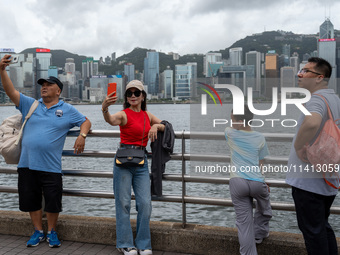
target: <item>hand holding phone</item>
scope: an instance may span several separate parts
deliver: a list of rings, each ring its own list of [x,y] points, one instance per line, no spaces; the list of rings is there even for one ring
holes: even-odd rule
[[[108,96],[114,92],[116,92],[117,88],[117,83],[108,83],[107,96],[108,94]],[[111,97],[114,96],[118,95],[116,93],[112,95],[111,96]]]
[[[10,60],[9,64],[13,64],[18,63],[19,59],[19,55],[11,55],[11,57],[7,59]]]

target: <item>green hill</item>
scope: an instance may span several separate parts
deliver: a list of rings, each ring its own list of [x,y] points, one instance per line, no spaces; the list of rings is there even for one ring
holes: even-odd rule
[[[123,55],[117,58],[116,62],[113,62],[111,66],[103,66],[105,65],[100,66],[100,70],[106,74],[116,74],[116,73],[124,70],[124,63],[131,63],[135,65],[135,70],[143,73],[144,65],[144,59],[146,56],[148,51],[152,51],[150,49],[140,48],[135,48],[129,53]],[[159,52],[159,63],[160,67],[159,68],[160,72],[162,72],[169,66],[173,70],[175,70],[175,65],[180,64],[185,64],[189,62],[197,62],[198,66],[198,73],[203,73],[203,55],[199,54],[185,55],[180,57],[179,60],[173,60],[172,55],[164,54],[166,53]]]
[[[317,50],[317,40],[318,34],[309,35],[299,34],[295,34],[291,32],[279,31],[270,31],[256,34],[246,37],[233,43],[230,47],[220,50],[212,50],[212,52],[221,52],[223,59],[227,59],[229,56],[229,48],[242,47],[244,59],[247,51],[255,50],[266,54],[269,50],[274,50],[280,55],[282,52],[283,45],[288,44],[291,46],[291,54],[297,52],[301,59],[304,53],[310,53]],[[112,62],[112,65],[100,65],[98,70],[107,75],[112,74],[122,73],[125,63],[131,63],[135,65],[135,70],[143,73],[144,64],[144,60],[147,51],[151,49],[139,48],[138,47],[129,52],[117,58],[116,62]],[[179,60],[173,60],[173,56],[160,52],[159,54],[160,72],[163,72],[168,66],[173,70],[175,70],[175,65],[180,64],[185,64],[189,62],[196,62],[198,77],[202,77],[203,69],[203,54],[191,54],[180,56]],[[87,57],[71,53],[64,50],[51,50],[52,56],[52,65],[60,67],[64,67],[67,58],[74,58],[77,71],[81,71],[81,62]],[[36,48],[25,49],[22,53],[36,53]],[[335,37],[340,39],[340,31],[335,29]]]
[[[64,67],[66,62],[66,58],[73,58],[75,62],[77,72],[82,70],[82,60],[86,60],[86,56],[83,56],[76,54],[71,53],[64,50],[51,50],[52,57],[52,61],[51,65],[59,67]],[[30,48],[23,50],[25,51],[20,52],[21,54],[30,53],[36,54],[36,49],[40,48],[38,47],[36,48]]]

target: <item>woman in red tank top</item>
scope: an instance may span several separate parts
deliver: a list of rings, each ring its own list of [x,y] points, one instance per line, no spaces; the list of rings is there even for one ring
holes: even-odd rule
[[[150,229],[149,224],[151,213],[151,195],[150,180],[147,159],[143,167],[125,167],[114,165],[114,189],[116,213],[116,246],[121,253],[128,254],[137,255],[137,249],[140,255],[148,255],[152,254]],[[108,95],[105,99],[102,105],[102,110],[105,121],[114,126],[120,125],[121,147],[131,147],[133,148],[146,147],[149,138],[152,143],[157,137],[157,131],[164,131],[164,126],[159,119],[149,112],[146,111],[146,95],[142,81],[134,80],[128,83],[124,96],[124,101],[123,110],[111,115],[108,111],[108,107],[116,102],[118,98],[115,91]],[[131,186],[135,194],[137,215],[137,234],[134,242],[130,221],[131,195]]]

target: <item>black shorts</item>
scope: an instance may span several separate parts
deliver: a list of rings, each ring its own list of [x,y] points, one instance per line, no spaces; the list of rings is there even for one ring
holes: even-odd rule
[[[44,211],[52,213],[58,213],[62,211],[62,174],[58,173],[53,173],[41,171],[31,170],[27,168],[18,168],[18,181],[19,203],[19,210],[26,212],[30,212],[40,210],[42,207],[42,194],[45,200],[45,204]]]

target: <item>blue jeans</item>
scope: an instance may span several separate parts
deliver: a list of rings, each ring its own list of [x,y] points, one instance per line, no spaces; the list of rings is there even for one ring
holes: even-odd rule
[[[152,207],[151,202],[151,193],[149,172],[147,159],[145,157],[145,163],[143,167],[122,167],[114,165],[114,189],[116,213],[116,234],[117,238],[116,243],[116,248],[128,248],[135,247],[142,250],[147,249],[151,249],[151,241],[150,228],[149,224],[150,220]],[[131,187],[133,188],[136,200],[137,220],[137,230],[135,242],[135,246],[133,240],[133,235],[130,222],[131,196]]]

